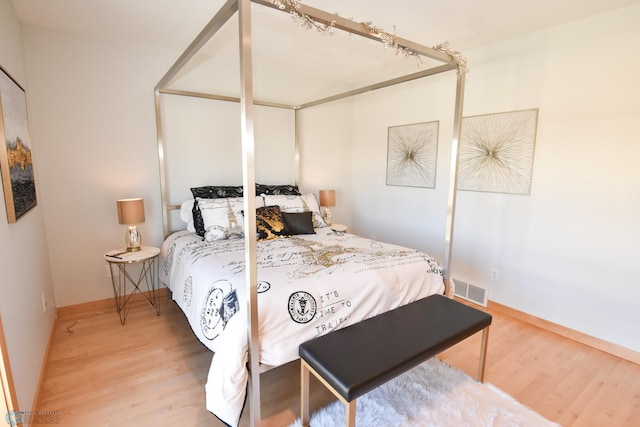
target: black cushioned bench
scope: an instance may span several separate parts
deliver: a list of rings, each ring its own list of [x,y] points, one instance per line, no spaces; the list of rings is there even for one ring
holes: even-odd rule
[[[355,427],[356,399],[362,395],[403,373],[481,330],[483,334],[477,381],[483,381],[489,327],[493,317],[484,312],[440,295],[433,295],[303,343],[298,347],[301,360],[301,417],[303,426],[307,426],[309,421],[309,371],[313,374],[347,406],[347,427]]]

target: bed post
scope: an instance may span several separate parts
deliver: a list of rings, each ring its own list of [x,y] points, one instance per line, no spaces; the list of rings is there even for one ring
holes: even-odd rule
[[[453,297],[453,284],[451,276],[451,266],[452,248],[456,203],[458,164],[459,157],[458,152],[462,121],[465,80],[465,70],[459,69],[457,79],[454,118],[451,152],[451,161],[449,185],[445,236],[444,269],[443,275],[447,291],[447,296]]]
[[[254,141],[253,104],[252,47],[251,18],[251,0],[238,0],[239,20],[239,36],[241,91],[241,134],[243,157],[243,174],[245,222],[244,226],[247,299],[248,349],[249,376],[248,385],[248,399],[250,411],[250,426],[259,427],[261,422],[260,383],[259,365],[257,287],[256,246],[255,229],[256,231],[255,198]]]
[[[294,155],[295,181],[295,185],[300,185],[300,108],[296,107],[294,111],[294,131],[295,151]]]
[[[163,226],[163,238],[167,237],[169,233],[169,225],[166,181],[166,169],[164,155],[164,139],[162,121],[162,117],[160,97],[160,90],[156,87],[154,91],[154,99],[156,123],[157,142],[159,166],[159,173],[161,197],[162,218]]]

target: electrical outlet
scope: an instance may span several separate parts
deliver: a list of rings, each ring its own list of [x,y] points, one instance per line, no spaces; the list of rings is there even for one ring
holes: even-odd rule
[[[491,270],[491,281],[495,282],[499,282],[500,278],[500,270],[494,267]]]
[[[43,312],[46,312],[46,297],[44,292],[42,292],[41,297],[42,306]]]

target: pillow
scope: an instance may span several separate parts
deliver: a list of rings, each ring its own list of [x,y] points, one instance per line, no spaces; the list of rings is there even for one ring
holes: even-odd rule
[[[180,219],[187,224],[187,230],[193,233],[196,232],[194,224],[193,209],[194,204],[195,200],[191,199],[186,201],[181,204],[180,211]]]
[[[233,238],[239,238],[243,237],[243,219],[241,213],[243,206],[243,198],[228,198],[208,199],[196,198],[202,217],[204,225],[204,239],[208,242]]]
[[[192,212],[194,227],[196,233],[204,238],[205,230],[201,212],[198,205],[197,198],[207,199],[224,198],[234,197],[237,198],[243,196],[243,186],[203,186],[201,187],[194,187],[190,189],[194,198],[196,200],[193,205]]]
[[[194,198],[212,199],[217,198],[239,198],[243,197],[243,186],[203,186],[201,187],[194,187],[190,189]]]
[[[265,206],[279,205],[282,212],[293,213],[298,213],[308,211],[312,212],[313,223],[315,228],[319,228],[326,227],[326,223],[320,213],[320,208],[314,194],[307,194],[305,195],[264,195]]]
[[[264,206],[256,209],[256,217],[257,239],[259,241],[269,240],[285,236],[285,227],[282,218],[279,206]]]
[[[306,211],[308,212],[294,213],[281,212],[282,219],[284,224],[284,231],[286,235],[309,234],[315,234],[314,226],[312,217],[313,213],[310,211]]]
[[[260,184],[256,183],[256,195],[300,195],[297,185],[268,185]]]

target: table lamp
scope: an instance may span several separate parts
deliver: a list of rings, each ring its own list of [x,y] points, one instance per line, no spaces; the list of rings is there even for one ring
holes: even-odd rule
[[[335,206],[335,190],[320,190],[319,194],[320,198],[320,206],[324,206],[325,208],[323,213],[323,217],[328,226],[332,226],[332,220],[330,208],[331,207]]]
[[[133,252],[141,250],[141,236],[136,227],[136,223],[142,223],[145,221],[144,206],[143,198],[133,198],[131,199],[123,199],[117,200],[118,219],[120,224],[129,224],[125,237],[126,247],[127,252]]]

